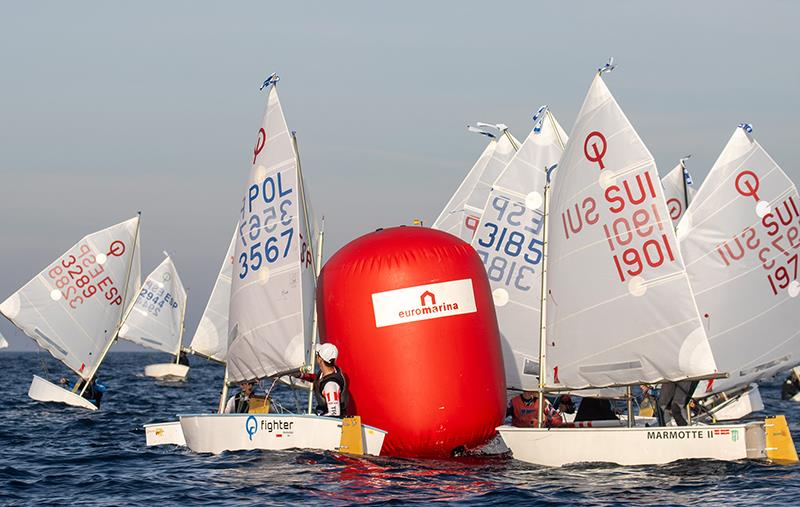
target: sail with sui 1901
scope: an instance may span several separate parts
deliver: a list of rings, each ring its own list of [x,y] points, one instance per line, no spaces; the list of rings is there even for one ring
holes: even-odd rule
[[[693,298],[653,158],[598,74],[592,84],[577,118],[558,168],[549,209],[548,291],[547,296],[546,385],[554,389],[574,389],[661,382],[712,376],[717,372],[714,359]]]

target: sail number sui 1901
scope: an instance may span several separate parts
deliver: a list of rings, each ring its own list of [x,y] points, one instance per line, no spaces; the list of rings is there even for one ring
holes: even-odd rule
[[[292,201],[294,189],[291,184],[292,178],[284,178],[281,171],[264,178],[261,182],[251,185],[243,201],[239,231],[239,236],[244,248],[238,259],[240,269],[238,276],[243,280],[251,273],[257,272],[264,266],[275,263],[289,255],[294,234]]]
[[[657,181],[649,169],[635,174],[616,178],[612,184],[604,185],[603,197],[605,202],[599,205],[593,196],[588,196],[562,212],[561,221],[566,239],[576,236],[587,226],[598,224],[601,220],[600,205],[610,213],[600,224],[611,253],[611,260],[620,283],[641,275],[649,268],[657,268],[666,263],[675,261],[675,247],[670,242],[670,236],[666,233],[663,219],[657,205]],[[598,156],[605,154],[607,145],[605,143],[602,152],[587,152],[587,159],[592,162],[598,162]],[[587,137],[587,144],[591,135],[597,137],[600,133],[594,132]],[[599,171],[608,170],[602,164]]]
[[[490,280],[524,291],[531,290],[535,266],[541,262],[543,242],[540,238],[543,224],[541,212],[527,208],[524,204],[511,201],[508,197],[498,195],[491,198],[491,209],[484,214],[484,222],[479,233],[477,251],[483,262]]]

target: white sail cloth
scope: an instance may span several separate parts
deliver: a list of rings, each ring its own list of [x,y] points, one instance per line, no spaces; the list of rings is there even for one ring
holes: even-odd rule
[[[228,319],[230,302],[231,284],[236,242],[238,231],[237,225],[217,277],[207,304],[189,347],[190,351],[220,362],[226,362],[228,344]]]
[[[498,139],[492,139],[484,150],[480,157],[468,173],[434,223],[432,227],[452,234],[467,242],[471,242],[480,220],[480,216],[486,204],[491,185],[502,170],[506,166],[513,156],[519,143],[508,131],[504,131]]]
[[[551,114],[547,113],[539,129],[538,123],[492,186],[472,243],[484,264],[490,281],[501,336],[507,389],[538,389],[542,251],[544,218],[543,199],[548,169],[556,165],[561,156],[563,144],[568,138]]]
[[[0,332],[0,349],[6,348],[10,345],[9,344],[3,335]]]
[[[659,181],[653,158],[607,88],[601,77],[596,75],[577,118],[558,168],[549,209],[547,276],[548,286],[546,352],[546,386],[560,390],[670,381],[714,375],[716,367],[691,291]]]
[[[661,181],[670,217],[676,227],[687,209],[687,202],[690,204],[697,192],[695,188],[687,182],[684,166],[680,163],[661,179]]]
[[[760,145],[742,128],[738,127],[714,165],[678,228],[681,249],[719,370],[729,374],[728,378],[702,383],[695,394],[700,397],[766,378],[800,363],[800,284],[797,280],[800,249],[800,200],[795,185]]]
[[[297,158],[281,107],[276,87],[269,87],[266,111],[253,153],[253,164],[244,193],[234,258],[229,319],[228,377],[231,382],[260,378],[299,369],[307,363],[310,344],[315,285],[313,265],[314,259],[308,238]]]
[[[140,250],[138,238],[139,217],[129,220],[86,236],[0,305],[0,312],[42,347],[84,379],[88,379],[99,364],[103,350],[115,336],[124,311],[137,293],[140,281]]]
[[[176,355],[180,350],[187,295],[172,259],[168,256],[145,279],[131,310],[120,328],[119,337],[147,348]]]

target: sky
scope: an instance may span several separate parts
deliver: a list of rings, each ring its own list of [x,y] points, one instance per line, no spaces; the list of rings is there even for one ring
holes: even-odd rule
[[[686,153],[695,183],[701,182],[738,123],[752,122],[756,138],[795,182],[799,177],[800,147],[796,141],[800,83],[798,59],[800,3],[791,1],[725,1],[695,2],[582,1],[570,2],[209,2],[8,2],[3,5],[0,29],[0,298],[5,299],[84,235],[142,213],[142,271],[148,273],[170,252],[189,291],[186,328],[188,341],[202,313],[235,223],[266,98],[258,87],[269,73],[279,72],[281,100],[290,129],[297,131],[303,169],[315,211],[326,216],[325,259],[350,241],[377,228],[434,220],[485,146],[485,138],[466,131],[468,122],[506,123],[519,140],[527,136],[535,110],[546,103],[568,132],[596,70],[612,55],[619,67],[605,81],[655,158],[662,176]],[[15,350],[35,350],[36,345],[2,317],[0,329]],[[138,350],[137,345],[117,343],[112,350]]]

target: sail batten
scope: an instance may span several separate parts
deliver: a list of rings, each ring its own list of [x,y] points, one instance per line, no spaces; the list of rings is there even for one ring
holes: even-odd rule
[[[140,280],[138,229],[139,218],[137,217],[86,236],[67,251],[16,292],[0,304],[0,312],[42,347],[84,379],[88,379],[97,368],[108,345],[115,336],[124,312],[129,306],[136,295]]]
[[[253,152],[253,163],[244,193],[235,244],[228,327],[229,343],[227,360],[229,382],[262,378],[300,369],[306,364],[309,350],[314,291],[312,238],[307,238],[305,210],[298,159],[281,107],[275,84],[269,86],[266,110]]]
[[[548,227],[547,358],[546,387],[549,391],[608,387],[719,376],[689,284],[653,158],[599,75],[594,79],[572,131],[559,164],[550,202]]]

